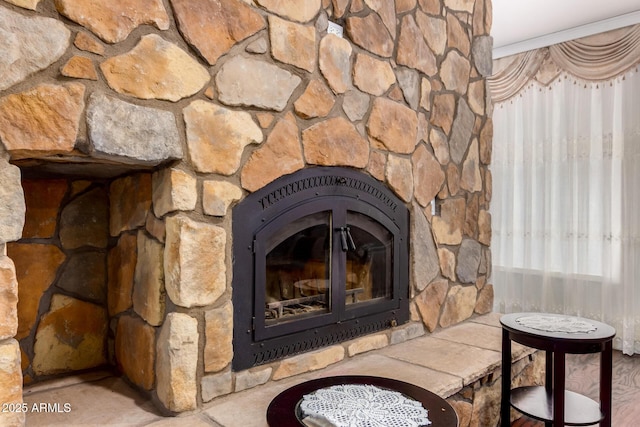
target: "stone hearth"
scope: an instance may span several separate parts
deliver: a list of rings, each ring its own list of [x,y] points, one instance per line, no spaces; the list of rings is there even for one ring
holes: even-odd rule
[[[493,295],[490,276],[491,122],[486,99],[485,78],[491,73],[491,0],[304,0],[131,0],[80,3],[70,0],[0,0],[0,195],[0,384],[0,402],[22,402],[22,383],[100,366],[114,366],[165,411],[175,413],[198,409],[215,398],[303,372],[317,370],[353,356],[451,326],[491,310]],[[394,192],[410,210],[410,322],[392,329],[239,372],[231,370],[233,347],[232,206],[277,178],[315,166],[351,168],[376,179]],[[22,425],[23,415],[1,413],[0,424]],[[343,26],[343,37],[333,34],[328,24]],[[43,363],[39,348],[54,349]]]

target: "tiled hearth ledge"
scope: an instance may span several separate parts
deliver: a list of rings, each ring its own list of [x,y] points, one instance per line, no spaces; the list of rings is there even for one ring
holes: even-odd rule
[[[266,427],[265,414],[270,401],[283,390],[310,379],[334,375],[377,375],[409,382],[428,389],[445,398],[453,405],[460,418],[460,427],[493,427],[498,425],[500,404],[501,341],[500,314],[494,313],[470,319],[458,325],[397,344],[378,349],[371,349],[372,337],[361,338],[336,347],[342,349],[344,356],[341,360],[316,371],[308,371],[213,400],[199,412],[184,413],[174,418],[164,418],[153,413],[153,406],[111,391],[103,386],[105,382],[113,383],[113,379],[106,379],[97,387],[85,382],[74,385],[45,389],[41,385],[25,389],[25,401],[30,404],[55,398],[59,401],[73,402],[74,410],[67,414],[29,413],[26,424],[39,425],[46,420],[60,424],[76,424],[99,417],[101,423],[113,425],[125,421],[137,425],[148,425],[167,427],[176,425]],[[513,347],[512,377],[514,386],[524,384],[541,384],[544,373],[544,355],[515,343]],[[329,350],[325,349],[304,355],[297,361],[309,365],[320,354]],[[252,369],[247,375],[265,375],[265,367]],[[368,351],[349,357],[349,351],[363,350],[368,346]],[[100,407],[105,409],[103,415],[95,405],[96,399],[101,399]],[[236,388],[244,386],[239,382],[250,379],[236,377]],[[83,392],[91,387],[100,388],[99,392],[93,389]],[[112,410],[115,404],[119,411]]]

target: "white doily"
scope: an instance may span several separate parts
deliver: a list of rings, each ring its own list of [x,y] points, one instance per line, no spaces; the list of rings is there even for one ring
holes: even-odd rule
[[[546,315],[533,315],[517,318],[516,321],[519,324],[534,329],[549,332],[580,333],[589,333],[597,330],[596,326],[589,322],[577,318]]]
[[[360,427],[416,427],[429,425],[428,412],[419,401],[413,400],[398,392],[364,384],[348,384],[346,385],[337,385],[320,389],[304,396],[300,404],[305,424],[313,426]]]

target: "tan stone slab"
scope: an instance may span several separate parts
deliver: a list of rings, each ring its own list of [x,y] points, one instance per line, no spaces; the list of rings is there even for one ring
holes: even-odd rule
[[[212,420],[204,414],[193,415],[172,417],[166,417],[158,421],[156,421],[146,425],[145,427],[186,427],[184,426],[193,427],[220,427],[220,425]]]
[[[433,337],[446,340],[500,352],[502,347],[502,330],[499,328],[478,323],[466,322],[441,330],[433,334]]]
[[[151,401],[143,398],[120,378],[109,377],[96,381],[55,388],[55,381],[48,390],[31,392],[29,388],[25,389],[24,398],[30,409],[36,404],[58,404],[59,412],[46,411],[42,412],[28,411],[26,418],[26,426],[51,426],[56,425],[68,427],[74,426],[111,425],[145,425],[161,418]],[[70,404],[70,411],[64,412],[64,403]]]
[[[428,390],[444,398],[451,396],[460,390],[463,385],[460,377],[437,371],[390,357],[374,354],[370,354],[354,358],[322,371],[320,376],[355,375],[365,375],[380,376],[410,383]],[[394,347],[402,348],[405,344],[400,344]]]
[[[469,322],[477,323],[495,327],[501,329],[500,318],[505,314],[501,313],[490,313],[485,315],[474,318],[469,320]],[[536,351],[536,350],[522,345],[514,342],[512,342],[512,361],[514,362]],[[497,351],[501,351],[501,347],[499,347]]]
[[[481,378],[499,367],[502,353],[436,338],[431,336],[411,341],[402,346],[396,346],[380,351],[380,354],[457,376],[462,378],[463,384],[467,385]]]

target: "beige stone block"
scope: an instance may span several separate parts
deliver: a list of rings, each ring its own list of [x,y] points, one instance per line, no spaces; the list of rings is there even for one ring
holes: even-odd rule
[[[359,338],[350,343],[347,344],[347,351],[350,358],[358,354],[367,352],[373,350],[383,348],[389,345],[389,340],[386,334],[376,334],[378,335],[367,336]]]
[[[438,257],[440,264],[440,269],[443,276],[453,281],[456,281],[455,271],[456,265],[456,257],[455,253],[450,250],[446,248],[438,248]]]
[[[175,304],[183,307],[204,306],[214,303],[226,291],[226,231],[221,227],[209,224],[197,222],[181,214],[166,219],[166,229],[167,233],[164,254],[165,286],[168,295]]]
[[[91,80],[98,80],[97,72],[91,59],[83,56],[72,56],[61,69],[61,74],[66,77]]]
[[[153,192],[153,206],[154,212],[157,217],[161,217],[170,212],[177,211],[190,211],[195,209],[197,202],[197,179],[187,172],[173,168],[167,168],[154,173],[152,182]]]
[[[18,291],[18,327],[16,338],[21,339],[29,335],[36,321],[41,297],[53,282],[59,268],[65,260],[65,255],[60,249],[53,245],[37,244],[9,243],[7,247],[8,256],[12,259],[15,264],[16,277],[19,284]]]
[[[424,324],[428,331],[433,332],[437,327],[441,309],[446,297],[449,285],[447,280],[436,280],[425,288],[415,299],[416,306]]]
[[[182,412],[197,409],[197,383],[196,378],[198,362],[198,325],[197,320],[184,313],[169,313],[163,325],[157,341],[157,363],[156,367],[157,377],[157,394],[160,401],[170,412]]]
[[[18,328],[18,312],[17,308],[18,302],[18,284],[16,276],[15,267],[13,261],[5,255],[0,254],[0,341],[10,338],[16,335]]]
[[[32,10],[36,10],[37,6],[40,1],[41,0],[7,0],[8,2],[17,6]]]
[[[318,13],[322,5],[322,0],[306,0],[303,2],[292,0],[256,0],[256,3],[265,8],[269,11],[278,15],[300,22],[307,22],[313,19]]]
[[[412,160],[414,183],[414,195],[419,204],[424,207],[428,206],[439,192],[445,181],[445,174],[440,164],[431,152],[427,150],[426,146],[421,143],[412,156]]]
[[[396,77],[389,62],[376,59],[369,55],[363,54],[357,54],[353,73],[354,85],[364,92],[377,96],[383,95],[396,81]]]
[[[104,56],[104,45],[99,42],[95,38],[84,31],[79,31],[74,41],[74,46],[81,50],[93,53],[99,55]]]
[[[231,371],[221,374],[204,376],[201,383],[202,395],[202,399],[204,402],[208,402],[219,396],[232,393],[233,391],[233,382],[232,373]]]
[[[448,293],[442,311],[442,315],[440,319],[440,326],[444,328],[457,324],[469,318],[473,314],[476,304],[477,294],[477,290],[475,286],[466,286],[456,285],[451,288]]]
[[[346,19],[346,31],[348,36],[355,44],[372,53],[384,58],[388,58],[392,56],[394,48],[394,42],[391,34],[380,16],[376,13],[371,13],[363,17],[353,16]]]
[[[422,72],[428,76],[432,77],[437,74],[438,68],[435,54],[427,44],[421,31],[412,15],[405,15],[401,21],[400,36],[398,41],[397,60],[398,64],[407,66]]]
[[[315,124],[302,132],[302,142],[306,161],[311,164],[327,166],[351,166],[357,168],[364,168],[368,164],[369,154],[369,145],[352,124],[342,117],[338,117]]]
[[[140,318],[129,315],[124,315],[119,317],[116,331],[115,344],[115,348],[116,362],[118,367],[127,377],[133,383],[146,390],[150,390],[154,387],[155,375],[156,347],[155,336],[155,328],[146,323]]]
[[[299,355],[288,358],[282,361],[273,374],[273,379],[278,380],[292,376],[321,369],[338,362],[344,359],[345,351],[343,347],[339,345],[335,345],[330,347]]]
[[[0,137],[6,149],[14,158],[27,157],[36,157],[42,154],[68,154],[73,152],[78,135],[80,117],[84,109],[84,99],[85,87],[78,83],[69,83],[64,85],[43,84],[21,93],[13,94],[0,98]]]
[[[143,173],[128,176],[116,180],[111,183],[109,190],[110,212],[110,232],[111,236],[116,236],[122,231],[135,229],[144,225],[146,220],[147,215],[151,208],[152,196],[152,183],[151,174]]]
[[[351,56],[353,49],[351,45],[348,41],[333,34],[329,34],[320,40],[319,55],[319,67],[322,74],[335,94],[340,94],[345,93],[351,85]]]
[[[100,66],[109,86],[119,93],[143,99],[156,99],[167,100],[175,102],[195,94],[203,88],[211,78],[206,68],[185,51],[176,45],[167,41],[155,34],[149,34],[142,37],[139,43],[130,51],[122,55],[112,57],[103,62]]]
[[[469,192],[479,192],[483,189],[482,177],[480,167],[478,145],[478,141],[475,137],[469,147],[466,159],[464,161],[461,174],[460,187]]]
[[[19,405],[23,403],[22,392],[22,385],[23,381],[20,363],[20,350],[18,342],[12,339],[0,341],[0,384],[3,384],[0,388],[0,402],[9,404],[13,403]],[[5,426],[17,427],[24,425],[25,416],[24,412],[10,412],[0,411],[0,425]]]
[[[104,188],[97,187],[79,195],[72,200],[63,208],[60,216],[59,235],[62,247],[66,249],[75,249],[85,246],[91,246],[97,248],[106,248],[108,243],[109,233],[109,208],[108,195]]]
[[[412,200],[414,189],[414,184],[412,180],[406,178],[412,176],[412,165],[410,160],[396,155],[389,155],[387,161],[385,175],[387,181],[392,190],[402,199],[407,202]]]
[[[316,31],[314,26],[307,26],[287,21],[272,15],[269,18],[269,29],[271,52],[272,56],[277,60],[287,64],[293,65],[309,72],[314,72],[316,64]]]
[[[64,372],[82,370],[97,367],[107,363],[106,357],[107,325],[107,312],[103,307],[59,294],[54,294],[51,300],[50,310],[41,318],[36,332],[34,348],[33,369],[36,375],[49,375]]]
[[[446,135],[450,135],[451,130],[455,113],[455,107],[456,103],[454,95],[449,93],[438,93],[433,98],[433,105],[431,110],[430,123],[435,126],[440,127]]]
[[[135,269],[137,262],[137,238],[136,234],[123,234],[119,239],[117,245],[109,251],[107,265],[108,263],[108,286],[107,293],[108,311],[110,316],[114,316],[129,309],[132,305],[132,295],[135,273]]]
[[[492,231],[491,224],[491,215],[488,211],[481,209],[478,215],[478,241],[486,246],[490,246],[491,242]]]
[[[132,30],[143,24],[152,24],[161,31],[169,28],[169,18],[161,0],[115,0],[107,3],[79,2],[72,0],[57,0],[55,4],[58,11],[63,15],[87,28],[108,43],[115,43],[125,40]]]
[[[418,118],[416,112],[400,103],[384,98],[376,98],[373,104],[372,110],[367,125],[367,131],[370,137],[382,143],[391,152],[402,154],[408,154],[413,152],[418,142]]]
[[[134,275],[134,284],[132,298],[133,310],[142,317],[145,321],[154,326],[158,326],[163,322],[165,311],[164,270],[163,262],[164,248],[162,244],[150,238],[144,232],[139,231],[137,237],[137,260]]]
[[[206,311],[205,314],[205,333],[204,364],[205,372],[218,372],[225,368],[231,361],[233,357],[233,308],[231,302],[227,302],[222,307]]]
[[[223,181],[212,180],[203,182],[203,191],[202,196],[203,210],[205,214],[215,216],[225,216],[229,207],[232,203],[241,199],[243,195],[242,189],[236,185],[229,182]],[[275,162],[270,165],[275,165]]]
[[[440,206],[440,215],[432,218],[432,225],[435,238],[439,245],[457,245],[461,243],[466,211],[466,204],[463,198],[444,199]]]
[[[317,79],[313,79],[309,84],[303,93],[294,104],[295,111],[298,116],[307,119],[319,117],[324,117],[328,115],[335,103],[335,99],[330,89],[321,81]]]
[[[288,113],[285,117],[277,122],[264,144],[253,152],[243,167],[241,174],[241,181],[243,188],[253,192],[282,176],[298,171],[304,167],[303,157],[298,128],[295,118],[292,113]]]
[[[270,379],[273,371],[273,368],[269,366],[265,367],[262,367],[251,370],[240,371],[236,373],[235,387],[235,391],[237,392],[255,387],[259,385],[264,384]]]
[[[184,113],[190,157],[197,171],[208,173],[219,173],[225,175],[231,175],[237,171],[240,166],[242,154],[247,145],[260,143],[263,139],[262,130],[253,120],[250,114],[246,112],[230,110],[206,101],[196,100],[184,109]]]
[[[0,144],[0,181],[2,184],[0,187],[0,243],[3,243],[20,239],[25,222],[25,198],[21,182],[21,174],[20,169],[4,160],[2,144]]]

